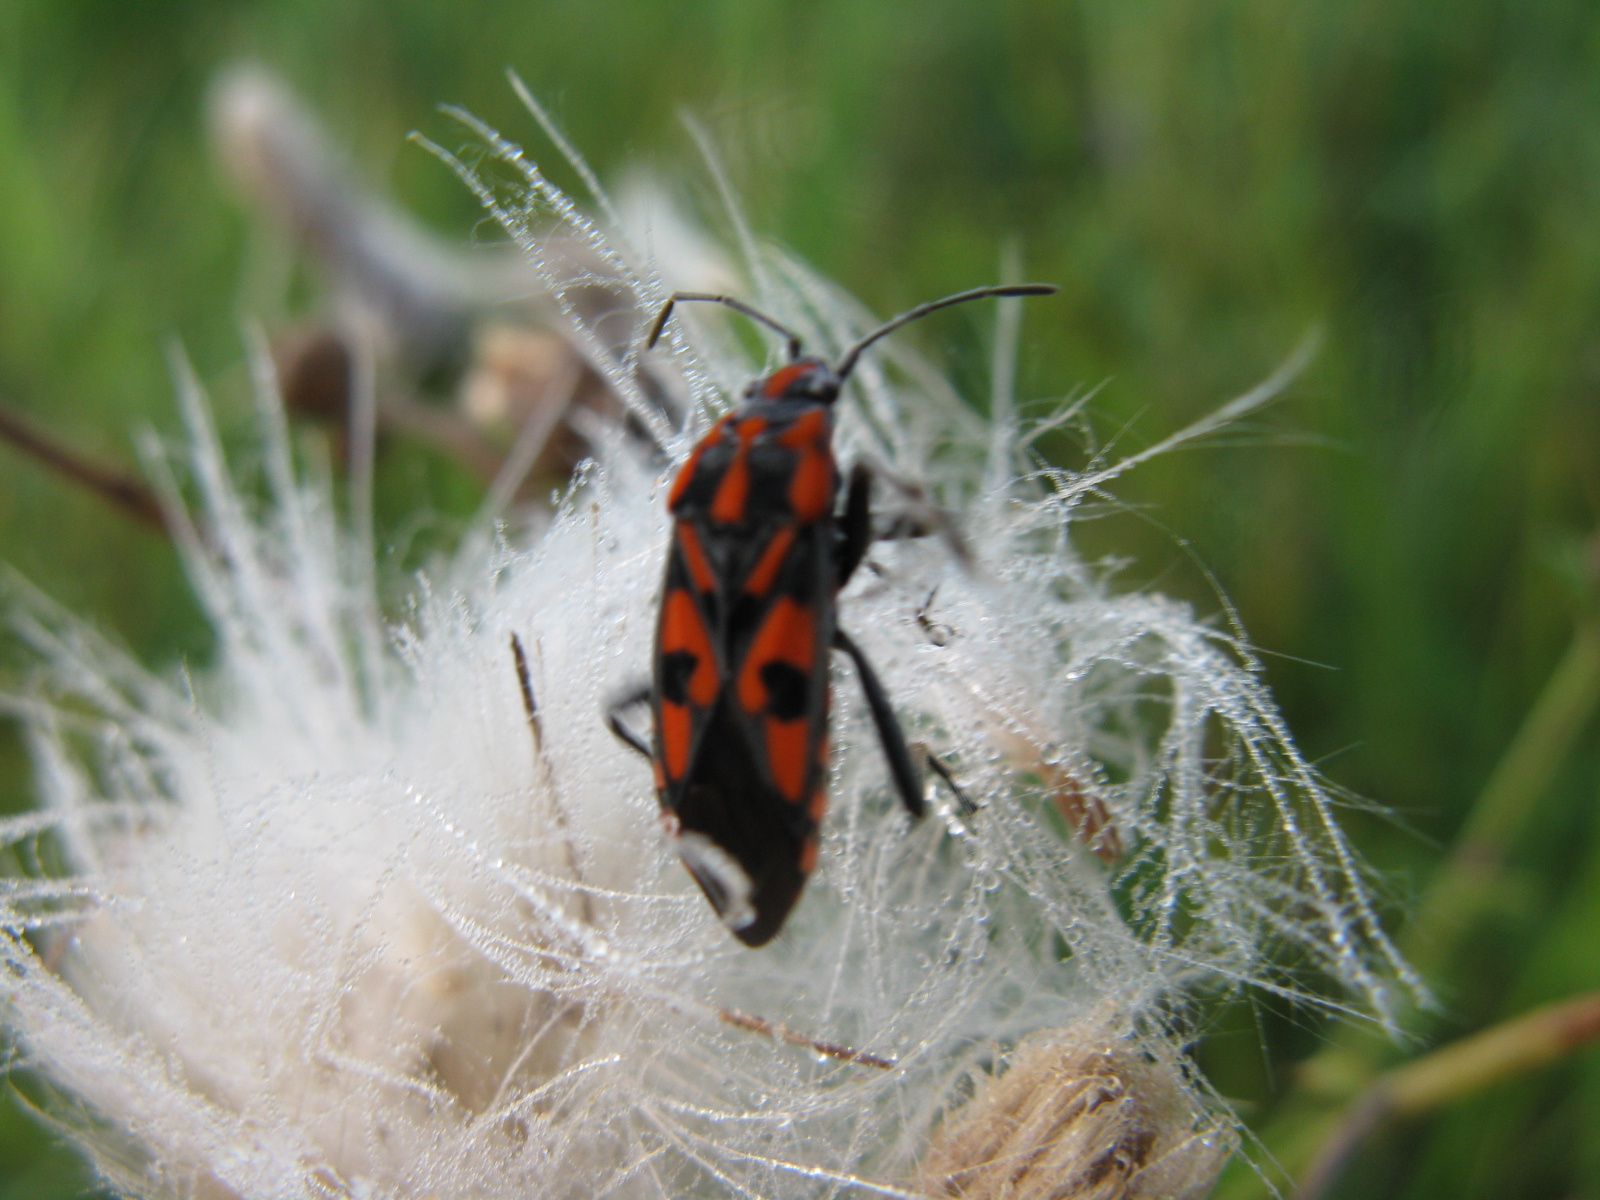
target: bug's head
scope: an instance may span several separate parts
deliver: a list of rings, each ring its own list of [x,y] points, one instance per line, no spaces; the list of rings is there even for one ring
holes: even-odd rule
[[[792,401],[831,404],[837,399],[841,384],[839,376],[825,360],[813,357],[803,357],[789,363],[768,375],[752,381],[745,389],[745,398],[775,401]]]

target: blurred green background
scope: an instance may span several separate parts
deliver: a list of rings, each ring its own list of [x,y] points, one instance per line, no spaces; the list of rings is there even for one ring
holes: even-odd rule
[[[1132,557],[1123,580],[1187,596],[1208,615],[1223,611],[1201,563],[1236,605],[1301,745],[1337,783],[1394,811],[1394,821],[1351,812],[1351,828],[1380,874],[1396,929],[1593,602],[1600,444],[1600,8],[1578,0],[1073,2],[683,0],[679,3],[289,0],[3,0],[0,4],[0,398],[82,449],[131,462],[131,430],[177,425],[163,343],[178,336],[224,402],[239,405],[240,326],[275,243],[228,194],[208,156],[204,90],[220,65],[248,56],[273,66],[319,113],[369,181],[450,237],[491,237],[473,200],[443,166],[404,138],[416,128],[452,146],[468,140],[435,107],[456,102],[554,161],[503,79],[515,67],[605,179],[642,162],[709,209],[709,185],[679,118],[687,110],[709,127],[757,231],[784,243],[882,313],[995,278],[1001,248],[1015,239],[1030,277],[1060,281],[1063,294],[1028,306],[1021,391],[1046,399],[1107,381],[1093,403],[1097,427],[1131,450],[1158,439],[1259,380],[1314,326],[1324,334],[1320,357],[1285,400],[1223,442],[1166,456],[1118,484],[1129,510],[1085,530],[1090,552]],[[1486,907],[1435,979],[1445,1011],[1423,1034],[1427,1045],[1600,984],[1600,847],[1593,720],[1579,712],[1579,737],[1553,757]],[[1600,1197],[1600,1053],[1589,1051],[1372,1141],[1340,1196]],[[0,448],[0,558],[156,663],[205,656],[205,635],[167,545],[9,450]],[[1214,1016],[1200,1059],[1219,1087],[1267,1137],[1300,1062],[1330,1035],[1318,1012],[1253,998]],[[0,1113],[0,1197],[75,1196],[92,1181],[17,1103]],[[920,342],[982,403],[986,325],[980,312],[920,331]],[[11,810],[28,804],[27,768],[14,729],[0,729],[0,793]],[[416,468],[417,503],[460,504],[446,471]],[[1069,463],[1082,452],[1064,438],[1049,447]]]

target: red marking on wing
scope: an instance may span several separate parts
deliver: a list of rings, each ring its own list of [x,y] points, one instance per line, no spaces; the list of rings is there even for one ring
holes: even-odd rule
[[[768,706],[768,690],[760,675],[761,668],[770,662],[784,662],[808,673],[813,665],[814,633],[811,610],[806,606],[785,595],[774,602],[751,644],[740,671],[738,682],[739,703],[749,713],[759,713]]]
[[[743,519],[749,484],[749,474],[745,448],[741,445],[719,484],[712,503],[710,514],[713,520],[723,523],[737,523]]]
[[[819,786],[813,793],[808,806],[808,815],[814,823],[820,823],[827,807],[827,797],[825,788]]]
[[[819,405],[801,414],[777,439],[780,444],[799,453],[799,460],[791,476],[788,497],[791,510],[800,521],[808,522],[818,520],[831,504],[835,485],[830,443],[831,433],[827,411]]]
[[[689,592],[680,588],[670,592],[664,600],[659,649],[663,655],[685,650],[696,659],[688,683],[688,697],[691,703],[700,707],[709,706],[715,698],[719,686],[715,660],[709,635]]]
[[[682,552],[691,580],[698,591],[705,593],[713,591],[715,586],[715,577],[693,525],[687,521],[679,521],[675,527],[675,535]]]
[[[713,520],[723,523],[738,523],[744,519],[749,487],[748,451],[751,440],[766,428],[767,421],[759,416],[741,420],[736,427],[739,440],[735,455],[719,483],[711,505],[710,514]]]
[[[692,734],[691,714],[688,706],[674,703],[663,699],[660,706],[660,740],[666,775],[671,779],[681,778],[687,766]]]
[[[776,439],[783,446],[790,449],[800,449],[827,439],[829,435],[827,411],[820,405],[810,407],[795,419]]]
[[[793,381],[809,370],[811,364],[801,362],[788,365],[774,372],[766,378],[761,389],[764,397],[770,399],[778,399]]]
[[[761,597],[770,589],[780,568],[794,541],[795,528],[787,525],[779,528],[773,535],[744,582],[743,589],[750,596]]]
[[[675,509],[697,468],[701,457],[708,447],[721,439],[726,428],[732,420],[732,414],[728,414],[718,420],[695,446],[679,471],[669,492],[668,501],[669,511]]]
[[[818,854],[818,842],[815,835],[810,835],[803,841],[799,857],[798,866],[801,875],[808,875],[814,868]]]
[[[780,792],[793,803],[800,799],[808,767],[807,743],[809,731],[807,718],[803,717],[785,722],[769,716],[765,723],[765,737],[768,767]]]
[[[797,520],[804,522],[812,522],[820,519],[831,505],[834,491],[834,475],[831,454],[822,448],[807,448],[801,452],[801,457],[791,476],[788,496],[790,508]]]

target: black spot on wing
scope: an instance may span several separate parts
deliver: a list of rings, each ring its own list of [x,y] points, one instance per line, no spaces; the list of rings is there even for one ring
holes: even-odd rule
[[[768,662],[759,668],[759,675],[768,692],[768,713],[782,721],[791,721],[807,714],[811,676],[788,662]]]
[[[688,683],[699,661],[696,655],[686,650],[678,650],[660,656],[660,685],[662,698],[669,702],[682,705],[688,703]]]

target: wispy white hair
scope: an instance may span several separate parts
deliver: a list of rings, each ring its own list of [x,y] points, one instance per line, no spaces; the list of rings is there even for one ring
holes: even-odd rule
[[[481,129],[512,190],[461,168],[535,264],[577,344],[662,451],[641,451],[621,426],[588,429],[596,451],[543,531],[525,545],[478,529],[422,579],[398,624],[380,616],[368,545],[346,532],[326,491],[298,480],[271,380],[259,372],[266,502],[233,481],[195,381],[179,371],[196,511],[173,524],[217,647],[204,671],[155,674],[17,583],[11,621],[40,664],[7,703],[25,724],[38,772],[39,812],[0,824],[17,868],[4,885],[5,1016],[22,1062],[56,1093],[51,1113],[77,1135],[110,1185],[131,1196],[340,1197],[904,1194],[940,1118],[1027,1037],[1113,1011],[1120,1032],[1158,1042],[1191,999],[1221,985],[1298,990],[1293,968],[1319,971],[1382,1013],[1404,969],[1385,940],[1323,784],[1294,748],[1241,640],[1159,595],[1118,593],[1073,552],[1071,523],[1119,468],[1072,476],[1035,462],[1009,390],[1011,339],[1001,337],[991,420],[980,418],[910,353],[892,345],[864,362],[839,410],[839,457],[871,456],[957,512],[976,558],[964,567],[937,537],[882,543],[840,602],[840,618],[876,664],[909,734],[938,754],[979,809],[967,815],[940,792],[931,817],[913,824],[896,803],[853,677],[837,672],[829,811],[817,870],[779,940],[749,951],[720,925],[660,831],[649,769],[605,729],[602,705],[647,670],[666,529],[663,482],[705,422],[752,370],[716,317],[695,313],[658,356],[668,403],[641,390],[639,324],[670,288],[596,188],[601,218],[587,217],[514,147]],[[858,306],[789,258],[744,238],[750,298],[802,332],[816,351],[837,351],[871,323]],[[537,717],[527,717],[509,642],[524,646]],[[1278,379],[1220,413],[1235,416],[1275,391]]]

